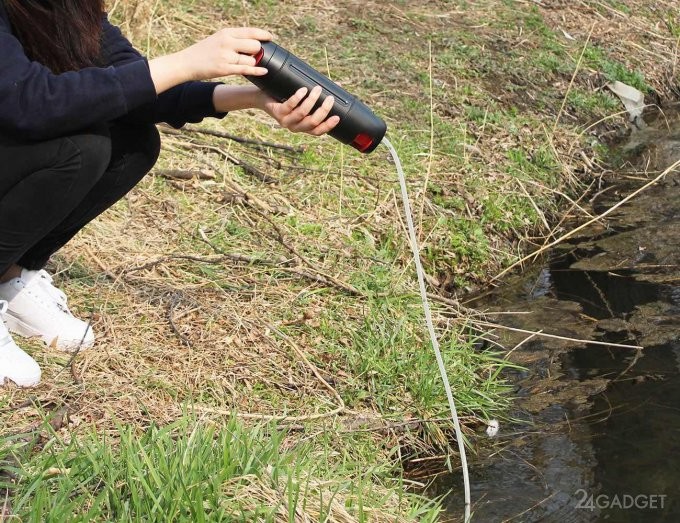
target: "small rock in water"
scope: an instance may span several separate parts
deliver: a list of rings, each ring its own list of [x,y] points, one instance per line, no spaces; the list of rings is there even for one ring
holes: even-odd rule
[[[499,430],[499,422],[496,420],[490,420],[487,427],[486,432],[489,437],[494,437],[498,434]]]

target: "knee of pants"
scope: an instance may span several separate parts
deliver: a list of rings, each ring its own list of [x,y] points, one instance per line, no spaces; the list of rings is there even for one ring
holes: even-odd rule
[[[139,128],[139,138],[142,145],[143,167],[145,173],[150,171],[156,163],[159,157],[161,149],[161,140],[159,132],[155,125],[148,125]]]
[[[155,164],[160,154],[161,146],[161,140],[159,131],[155,125],[143,126],[145,137],[145,143],[147,144],[147,148],[149,159]]]
[[[81,185],[92,187],[99,181],[106,170],[111,160],[112,149],[111,138],[106,131],[99,132],[96,131],[73,135],[63,139],[64,143],[61,149],[61,154],[68,156],[71,161],[78,161],[80,166],[78,170],[80,175],[78,181]]]
[[[126,126],[122,128],[112,128],[112,135],[115,158],[116,154],[116,149],[119,143],[125,154],[128,158],[129,162],[134,163],[132,170],[136,171],[141,177],[150,171],[157,161],[160,154],[161,146],[161,142],[160,135],[155,125]]]

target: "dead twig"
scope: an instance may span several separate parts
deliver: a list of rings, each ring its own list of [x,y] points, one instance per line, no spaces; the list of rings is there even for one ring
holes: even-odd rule
[[[591,39],[594,30],[597,23],[593,23],[585,43],[583,47],[578,60],[565,95],[563,99],[562,104],[553,125],[551,136],[554,136],[565,108],[568,98],[573,86],[585,54]]]
[[[463,321],[468,322],[474,325],[487,328],[507,330],[509,331],[521,333],[538,337],[542,337],[584,344],[604,346],[628,349],[643,349],[644,347],[637,345],[622,344],[607,342],[583,339],[562,336],[546,333],[542,331],[534,331],[510,327],[500,324],[487,322],[479,320],[472,320],[466,317]]]
[[[266,141],[244,138],[228,133],[204,128],[187,125],[182,129],[187,132],[207,135],[215,137],[227,139],[245,145],[252,145],[260,147],[284,150],[299,154],[304,153],[305,149],[302,147],[298,147]]]
[[[304,271],[297,272],[300,274],[314,275],[320,281],[324,281],[352,295],[359,296],[363,295],[363,293],[351,285],[341,281],[334,277],[320,271],[291,245],[286,241],[284,233],[274,220],[258,209],[255,209],[255,212],[271,225],[275,232],[275,239],[287,250],[304,264],[310,272]]]
[[[180,147],[190,148],[206,149],[221,155],[229,162],[241,168],[245,173],[254,177],[264,183],[271,184],[278,183],[277,179],[265,173],[255,166],[218,147],[209,144],[178,141],[173,142]]]
[[[229,253],[223,253],[214,257],[204,257],[189,255],[171,255],[156,259],[139,266],[125,269],[121,273],[126,274],[150,269],[167,262],[175,260],[183,260],[209,264],[219,264],[229,261],[251,265],[259,265],[296,275],[314,282],[322,284],[329,287],[333,287],[353,296],[365,296],[362,292],[350,285],[317,271],[295,267],[285,266],[290,260],[282,259],[278,261],[261,258],[257,258],[239,254]]]
[[[170,326],[175,335],[189,348],[193,348],[192,342],[183,334],[179,331],[175,323],[173,318],[175,309],[181,302],[181,294],[177,292],[172,295],[169,305],[168,304],[167,318]]]
[[[201,158],[197,158],[180,148],[175,148],[166,144],[163,146],[171,151],[186,157],[188,157],[207,166],[211,169],[221,173],[223,176],[223,182],[227,188],[237,194],[240,198],[240,202],[252,209],[258,209],[273,213],[274,209],[268,204],[250,193],[241,187],[238,183],[231,179],[218,167],[212,163]]]
[[[72,353],[68,361],[57,373],[55,377],[59,376],[64,369],[68,368],[71,375],[74,381],[77,385],[82,383],[82,378],[78,375],[76,369],[75,371],[74,363],[82,348],[87,332],[91,329],[94,317],[94,312],[91,312],[90,316],[88,320],[87,326],[85,331],[76,350]]]
[[[276,267],[285,262],[278,262],[262,258],[258,258],[235,253],[227,253],[221,252],[218,256],[210,257],[204,257],[192,255],[170,255],[156,259],[139,266],[126,269],[122,272],[126,274],[151,269],[161,264],[175,260],[183,260],[209,264],[219,264],[228,261],[232,261],[249,265],[262,265],[270,267]]]
[[[203,180],[212,180],[216,177],[214,175],[205,171],[195,170],[183,170],[163,169],[161,170],[156,170],[151,173],[168,179],[191,180],[196,179]]]

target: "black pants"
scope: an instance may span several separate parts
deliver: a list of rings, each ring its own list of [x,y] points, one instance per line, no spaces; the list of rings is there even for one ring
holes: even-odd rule
[[[63,246],[88,223],[121,198],[148,173],[157,160],[160,149],[160,138],[154,125],[110,124],[76,134],[43,142],[22,143],[0,138],[0,275],[4,274],[14,263],[33,271],[43,268],[51,255]]]

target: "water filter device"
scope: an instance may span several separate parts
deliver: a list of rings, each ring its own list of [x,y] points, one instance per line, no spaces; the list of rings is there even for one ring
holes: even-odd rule
[[[309,91],[318,85],[322,87],[322,93],[313,110],[317,109],[327,97],[332,95],[336,101],[328,116],[338,115],[341,121],[329,134],[343,143],[347,144],[364,153],[371,153],[381,142],[390,150],[399,178],[409,240],[413,254],[426,323],[445,389],[456,433],[463,471],[465,506],[465,523],[470,522],[471,502],[469,475],[463,435],[448,377],[436,334],[429,305],[425,283],[425,276],[420,259],[421,258],[403,169],[396,151],[385,135],[387,130],[386,123],[372,112],[367,106],[323,75],[285,49],[271,42],[263,42],[261,50],[256,56],[256,65],[267,69],[268,73],[263,76],[245,76],[253,83],[273,98],[282,103],[299,89],[305,86]]]
[[[299,89],[305,86],[309,91],[316,86],[321,86],[322,92],[313,110],[317,109],[329,95],[334,97],[334,104],[328,116],[340,116],[340,121],[336,127],[328,133],[341,142],[349,145],[363,153],[370,153],[380,144],[386,133],[387,127],[385,122],[373,113],[369,107],[287,50],[272,42],[263,42],[261,50],[255,57],[257,66],[265,68],[270,72],[263,76],[246,76],[246,78],[276,100],[282,103]]]

